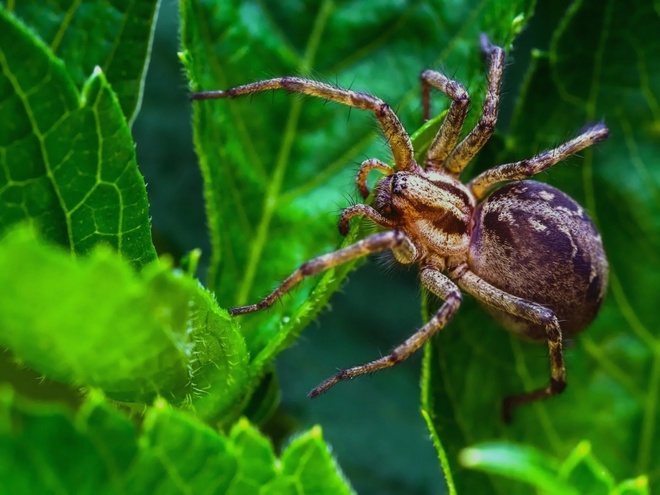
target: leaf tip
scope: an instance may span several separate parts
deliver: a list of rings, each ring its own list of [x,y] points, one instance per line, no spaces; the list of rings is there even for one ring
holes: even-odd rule
[[[464,448],[459,454],[459,461],[461,465],[468,468],[472,468],[478,466],[482,463],[483,459],[482,455],[480,450],[475,448]]]
[[[322,433],[322,429],[320,425],[315,425],[309,430],[309,434],[310,438],[321,439],[322,439],[323,435]]]
[[[583,457],[588,455],[591,451],[591,443],[587,440],[581,440],[575,449],[575,452]]]
[[[97,404],[106,401],[106,397],[104,392],[99,388],[93,387],[87,388],[86,396],[88,401],[94,404]]]
[[[524,14],[520,12],[511,22],[511,32],[514,37],[518,35],[526,25],[526,18]]]
[[[157,397],[153,403],[153,407],[155,410],[162,411],[166,410],[169,406],[168,402],[163,398],[161,397]]]

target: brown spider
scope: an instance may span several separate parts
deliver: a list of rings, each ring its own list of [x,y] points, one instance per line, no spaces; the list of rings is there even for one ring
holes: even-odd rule
[[[366,364],[339,371],[310,392],[310,398],[320,395],[338,382],[398,364],[421,347],[453,317],[462,301],[461,289],[475,297],[507,330],[533,340],[547,341],[550,365],[549,385],[503,399],[503,417],[509,421],[514,407],[561,393],[566,386],[562,339],[587,327],[597,313],[607,288],[608,266],[599,234],[585,211],[567,195],[547,184],[523,180],[550,168],[567,157],[608,137],[606,125],[596,124],[568,142],[532,158],[491,168],[464,185],[458,180],[461,172],[491,137],[497,119],[504,50],[491,44],[485,35],[480,36],[481,49],[489,62],[488,87],[481,118],[474,129],[458,144],[470,101],[464,86],[431,69],[421,73],[424,119],[430,118],[430,87],[437,88],[452,99],[446,118],[429,148],[423,168],[415,162],[411,140],[389,105],[374,96],[296,77],[275,78],[221,91],[194,93],[192,99],[231,98],[277,88],[313,96],[373,112],[380,123],[394,157],[395,169],[376,159],[364,160],[355,179],[364,199],[370,194],[366,176],[375,169],[385,175],[374,186],[373,206],[358,204],[344,210],[339,221],[339,231],[346,236],[351,217],[364,216],[385,229],[346,247],[305,262],[269,295],[257,303],[229,310],[235,316],[267,308],[304,278],[378,251],[391,250],[399,263],[419,263],[422,285],[445,302],[426,324],[387,355]],[[487,196],[494,184],[510,181]]]

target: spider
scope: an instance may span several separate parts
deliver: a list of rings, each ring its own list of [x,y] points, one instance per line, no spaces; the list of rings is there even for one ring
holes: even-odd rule
[[[527,339],[548,343],[550,378],[548,385],[502,399],[503,420],[510,421],[514,407],[560,394],[567,385],[562,341],[586,327],[597,314],[607,288],[608,266],[600,236],[586,213],[573,199],[548,184],[526,180],[607,137],[609,129],[599,122],[566,143],[525,160],[492,167],[463,185],[458,177],[492,135],[497,118],[505,51],[480,35],[480,47],[489,66],[487,91],[480,120],[467,136],[459,142],[470,100],[464,86],[435,70],[421,72],[423,119],[430,118],[430,90],[435,87],[452,100],[444,121],[429,148],[423,166],[416,162],[410,138],[390,106],[375,96],[296,77],[284,77],[260,81],[226,90],[194,93],[191,99],[231,98],[276,89],[318,97],[374,113],[392,151],[394,168],[375,158],[363,161],[355,178],[360,194],[366,201],[373,192],[372,204],[356,204],[343,210],[338,225],[341,235],[347,235],[351,218],[365,217],[384,229],[346,247],[305,262],[260,302],[229,310],[235,316],[268,308],[301,280],[371,253],[391,250],[398,263],[419,265],[421,285],[444,301],[431,319],[389,354],[368,363],[341,370],[308,393],[314,398],[339,382],[395,365],[408,358],[451,320],[463,300],[461,289],[477,299],[504,328]],[[375,170],[383,175],[370,192],[366,177]]]

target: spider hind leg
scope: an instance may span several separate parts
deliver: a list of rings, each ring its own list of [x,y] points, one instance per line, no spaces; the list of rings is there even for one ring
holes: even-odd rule
[[[436,269],[431,267],[424,267],[421,272],[421,278],[422,284],[445,301],[436,314],[423,326],[416,332],[402,343],[393,349],[389,354],[371,362],[342,370],[324,381],[307,394],[311,398],[315,398],[341,381],[352,379],[360,375],[369,374],[382,369],[396,365],[407,359],[434,335],[445,326],[454,315],[458,309],[462,300],[462,294],[456,285],[446,276]]]

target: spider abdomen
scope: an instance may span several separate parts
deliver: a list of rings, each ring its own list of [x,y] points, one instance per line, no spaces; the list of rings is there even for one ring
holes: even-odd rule
[[[475,212],[468,263],[472,271],[489,283],[508,293],[545,306],[553,310],[565,335],[571,335],[585,328],[597,314],[607,287],[608,267],[600,236],[588,215],[574,200],[554,187],[536,181],[520,181],[507,184],[494,192],[480,204]],[[486,309],[508,330],[535,340],[547,339],[541,326],[491,308]]]

